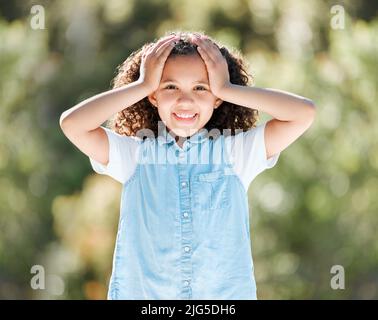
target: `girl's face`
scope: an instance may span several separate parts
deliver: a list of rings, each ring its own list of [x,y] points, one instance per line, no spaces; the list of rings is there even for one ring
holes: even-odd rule
[[[151,103],[158,108],[159,115],[165,125],[177,135],[183,137],[191,136],[204,127],[211,117],[214,109],[218,107],[223,101],[214,96],[210,90],[206,66],[201,57],[197,53],[189,56],[180,55],[171,57],[167,59],[164,67],[159,87],[155,92],[148,96]]]

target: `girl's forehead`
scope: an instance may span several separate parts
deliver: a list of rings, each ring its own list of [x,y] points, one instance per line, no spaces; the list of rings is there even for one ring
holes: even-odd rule
[[[191,62],[196,61],[205,63],[204,62],[202,58],[201,58],[199,54],[195,53],[191,54],[174,54],[169,56],[166,61],[169,62]]]
[[[164,69],[169,72],[173,72],[178,69],[189,71],[192,69],[196,69],[196,72],[201,71],[206,72],[206,66],[204,62],[200,56],[196,55],[178,55],[176,56],[172,56],[167,59],[165,64],[165,68]]]
[[[178,57],[169,58],[166,62],[163,73],[162,81],[173,80],[186,79],[191,79],[194,81],[202,81],[207,79],[207,73],[205,64],[199,56],[198,58],[191,56],[176,56]]]

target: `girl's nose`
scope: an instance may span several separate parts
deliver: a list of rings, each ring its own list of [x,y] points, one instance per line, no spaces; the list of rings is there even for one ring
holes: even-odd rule
[[[179,101],[177,102],[184,103],[182,102],[192,103],[193,101],[193,99],[190,94],[185,93],[181,93],[177,100]]]

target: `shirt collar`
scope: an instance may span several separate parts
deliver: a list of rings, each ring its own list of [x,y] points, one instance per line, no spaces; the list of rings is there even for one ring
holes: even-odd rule
[[[171,143],[175,141],[174,137],[169,133],[166,126],[163,126],[163,128],[159,134],[157,138],[159,145],[167,144]],[[200,143],[207,139],[208,137],[208,133],[207,129],[203,128],[188,138],[187,137],[187,141],[190,141],[190,143]]]

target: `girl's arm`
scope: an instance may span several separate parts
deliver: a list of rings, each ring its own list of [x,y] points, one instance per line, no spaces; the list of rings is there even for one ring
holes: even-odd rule
[[[140,69],[140,76],[138,80],[125,86],[96,95],[63,112],[60,118],[60,127],[69,140],[81,150],[84,154],[106,166],[109,161],[109,143],[106,132],[100,125],[113,115],[127,107],[132,105],[146,97],[158,87],[161,77],[165,62],[173,46],[173,41],[178,38],[173,36],[169,36],[160,40],[152,46],[143,54]]]
[[[220,98],[238,105],[255,109],[264,112],[281,121],[307,121],[313,118],[315,113],[314,103],[308,99],[291,93],[280,90],[267,88],[260,88],[230,84],[222,90]]]
[[[137,81],[123,87],[107,91],[103,93],[94,96],[63,112],[60,118],[60,126],[63,132],[69,140],[85,154],[91,158],[107,166],[109,159],[109,142],[106,133],[100,126],[104,122],[116,113],[144,98],[149,92],[148,87],[143,83]]]
[[[259,110],[267,113],[274,118],[266,123],[264,135],[267,159],[285,149],[309,128],[315,117],[316,110],[315,106],[311,100],[287,92],[271,89],[267,89],[231,84],[226,60],[222,55],[218,47],[213,44],[208,38],[199,36],[192,39],[198,46],[198,52],[206,64],[211,90],[215,95],[222,100],[238,105]]]
[[[274,89],[268,89],[228,84],[219,93],[219,98],[231,102],[235,104],[265,112],[274,118],[267,122],[265,129],[265,143],[267,159],[285,149],[303,134],[311,125],[314,120],[316,112],[316,108],[313,102],[306,98],[286,92]]]
[[[96,95],[83,101],[75,106],[63,112],[60,118],[60,124],[64,132],[65,133],[72,134],[91,131],[97,129],[99,126],[113,115],[121,111],[126,107],[131,105],[143,99],[149,92],[146,86],[141,82],[137,81],[120,88],[110,90]]]

